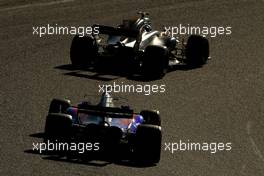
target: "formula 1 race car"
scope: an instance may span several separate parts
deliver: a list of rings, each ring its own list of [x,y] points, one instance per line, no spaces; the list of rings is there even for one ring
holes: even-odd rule
[[[133,20],[123,20],[123,23],[117,27],[113,27],[101,25],[93,25],[93,28],[98,29],[98,32],[90,36],[81,37],[77,35],[74,37],[71,45],[70,56],[72,64],[76,66],[95,67],[98,63],[98,58],[111,56],[117,58],[121,58],[120,62],[126,60],[133,73],[137,69],[139,74],[147,77],[162,78],[166,73],[169,67],[177,65],[187,65],[193,67],[191,68],[200,67],[206,63],[209,56],[209,43],[207,39],[198,35],[192,35],[188,38],[187,43],[180,42],[179,40],[162,31],[152,30],[151,22],[148,16],[148,13],[142,12],[138,12],[141,16],[137,19]],[[101,34],[108,35],[107,40],[103,42],[103,38]]]
[[[161,132],[161,120],[158,111],[150,110],[144,110],[139,113],[135,113],[129,106],[114,107],[113,100],[109,93],[103,93],[99,104],[93,105],[86,101],[82,102],[76,106],[72,106],[69,100],[53,99],[50,104],[49,113],[46,118],[45,133],[44,141],[63,142],[71,143],[73,142],[77,143],[84,142],[97,143],[97,147],[98,153],[107,155],[112,154],[112,160],[125,149],[129,157],[127,160],[144,164],[154,164],[159,162],[160,158],[162,133]]]

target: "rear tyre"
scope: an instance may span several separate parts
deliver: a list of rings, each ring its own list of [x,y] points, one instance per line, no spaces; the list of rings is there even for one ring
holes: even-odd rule
[[[72,117],[71,115],[55,113],[51,113],[46,117],[45,132],[45,137],[44,141],[47,142],[47,140],[54,141],[67,141],[70,139],[72,128]]]
[[[168,55],[168,50],[165,48],[161,46],[149,46],[145,48],[145,53],[144,57],[142,61],[142,71],[144,76],[148,78],[162,78],[167,72],[169,62]]]
[[[144,124],[149,124],[154,125],[161,126],[161,119],[159,113],[159,111],[153,110],[142,110],[140,113],[140,115],[142,115],[144,120]]]
[[[70,50],[70,57],[72,65],[79,67],[86,66],[91,66],[92,63],[98,52],[98,47],[94,38],[89,36],[85,36],[81,37],[78,35],[77,35],[73,38]]]
[[[107,156],[112,159],[117,159],[121,156],[119,154],[120,152],[120,148],[119,143],[120,145],[120,140],[122,137],[123,132],[122,131],[119,127],[113,126],[109,126],[108,129],[107,133],[105,137],[105,143],[104,147],[105,147],[106,156]]]
[[[66,111],[71,105],[70,100],[58,99],[53,99],[50,104],[49,111],[49,113],[66,113]]]
[[[209,44],[208,40],[204,37],[196,35],[191,35],[188,39],[186,47],[186,62],[189,66],[194,67],[200,67],[206,63],[208,59],[209,55]]]
[[[161,133],[161,127],[155,125],[151,125],[143,124],[145,125],[140,125],[137,127],[134,150],[135,162],[138,164],[154,164],[159,162],[160,161],[161,147],[162,134]]]

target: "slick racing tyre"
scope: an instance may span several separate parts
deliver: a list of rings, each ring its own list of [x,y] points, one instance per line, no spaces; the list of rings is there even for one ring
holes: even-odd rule
[[[191,35],[188,39],[186,47],[186,63],[190,66],[195,67],[199,67],[203,65],[207,62],[209,55],[209,44],[208,40],[204,37],[196,35]]]
[[[107,128],[107,133],[105,137],[104,143],[105,151],[107,151],[107,152],[111,158],[114,158],[115,155],[118,156],[117,154],[119,153],[119,147],[120,141],[122,137],[123,133],[121,129],[119,127],[113,126],[111,126]]]
[[[49,113],[66,113],[66,110],[71,106],[70,101],[70,100],[57,99],[53,99],[50,104],[49,111]]]
[[[54,141],[59,140],[67,141],[70,137],[72,129],[72,117],[71,115],[55,113],[51,113],[46,117],[45,132],[45,137],[44,141],[46,142],[48,140]]]
[[[96,56],[98,52],[98,47],[94,38],[90,36],[85,36],[81,37],[77,35],[73,38],[70,50],[70,57],[72,65],[80,67],[81,66],[91,66],[92,63]]]
[[[144,125],[139,125],[137,128],[135,140],[134,152],[135,162],[138,164],[154,164],[159,162],[160,160],[161,146],[162,135],[161,131],[161,127],[155,125],[151,125],[143,124]]]
[[[144,120],[144,124],[149,124],[154,125],[161,126],[161,121],[160,116],[158,111],[152,110],[142,110],[140,113],[140,115],[142,115]]]
[[[145,50],[145,56],[143,57],[142,64],[142,69],[143,75],[147,77],[148,78],[161,78],[166,74],[168,67],[169,61],[168,54],[168,50],[165,48],[161,46],[147,46]]]

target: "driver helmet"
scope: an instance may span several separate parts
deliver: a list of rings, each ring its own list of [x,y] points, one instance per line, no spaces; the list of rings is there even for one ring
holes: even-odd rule
[[[140,115],[134,115],[133,121],[135,124],[139,124],[143,123],[144,120],[142,116]]]

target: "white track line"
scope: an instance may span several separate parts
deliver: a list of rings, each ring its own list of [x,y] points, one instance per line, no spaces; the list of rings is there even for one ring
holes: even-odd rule
[[[23,5],[10,7],[1,9],[0,8],[0,12],[5,11],[14,10],[27,8],[32,7],[46,6],[58,4],[72,2],[75,0],[60,0],[58,1],[47,2],[39,3],[35,3]]]
[[[241,168],[240,172],[243,176],[247,176],[246,172],[245,174],[246,165],[245,163],[242,167],[242,170]]]
[[[251,136],[251,129],[252,123],[249,121],[248,121],[246,126],[247,132],[248,136],[249,134],[249,139],[251,143],[255,154],[264,162],[264,158],[261,152],[257,146],[255,142]]]

